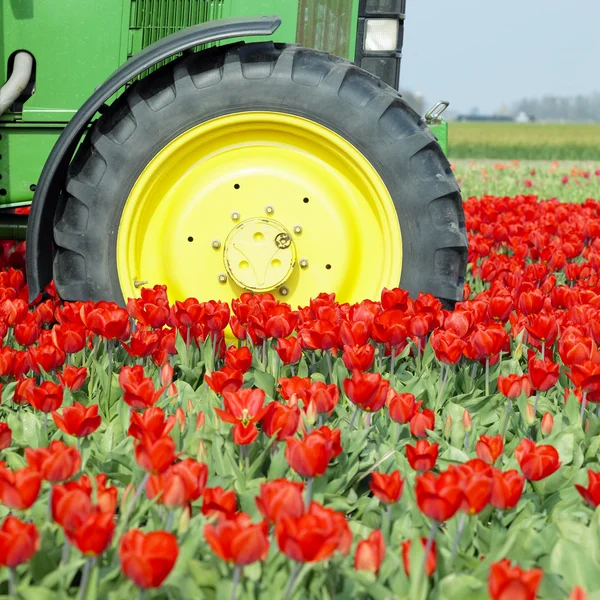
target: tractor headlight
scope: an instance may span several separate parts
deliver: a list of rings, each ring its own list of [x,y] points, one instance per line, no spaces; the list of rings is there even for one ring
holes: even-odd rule
[[[392,52],[396,50],[398,46],[399,28],[399,21],[396,19],[366,19],[365,27],[364,48],[364,52]]]

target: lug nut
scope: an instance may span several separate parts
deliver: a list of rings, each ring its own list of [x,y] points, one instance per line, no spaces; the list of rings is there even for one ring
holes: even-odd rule
[[[296,224],[293,228],[294,233],[298,235],[300,235],[301,234],[303,230],[301,226],[297,225]]]
[[[135,287],[138,288],[142,287],[144,285],[148,284],[148,281],[144,280],[145,281],[142,281],[135,279],[134,282],[133,281]]]
[[[266,214],[270,215],[274,214],[274,207],[270,205],[267,205],[265,208],[265,210]]]
[[[279,293],[283,296],[287,296],[289,293],[289,288],[285,286],[284,286],[279,289]]]
[[[237,221],[240,219],[240,213],[236,211],[234,212],[232,212],[231,217],[232,220]]]
[[[308,268],[309,264],[309,263],[308,259],[304,258],[302,258],[301,260],[300,258],[299,264],[302,269],[304,269]]]
[[[221,247],[221,243],[218,239],[214,239],[211,244],[213,249],[217,250],[218,249]]]
[[[227,282],[227,277],[225,273],[220,273],[218,276],[218,281],[223,284]]]

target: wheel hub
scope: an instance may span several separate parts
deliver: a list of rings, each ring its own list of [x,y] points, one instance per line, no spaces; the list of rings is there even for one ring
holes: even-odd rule
[[[238,286],[254,292],[265,292],[273,289],[281,285],[290,277],[296,262],[296,248],[291,235],[281,223],[273,219],[251,218],[240,223],[229,233],[224,246],[223,254],[224,264],[229,276]]]

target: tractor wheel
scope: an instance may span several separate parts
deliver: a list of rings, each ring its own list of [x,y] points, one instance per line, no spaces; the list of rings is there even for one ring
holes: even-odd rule
[[[382,288],[401,286],[412,293],[429,292],[449,305],[462,299],[467,244],[460,192],[447,160],[425,123],[394,90],[346,60],[307,48],[269,43],[217,47],[173,61],[131,86],[95,123],[70,166],[64,194],[56,214],[54,276],[59,294],[65,299],[111,300],[122,304],[142,287],[166,283],[171,301],[193,296],[201,300],[235,298],[245,291],[272,292],[278,299],[301,305],[321,292],[335,292],[340,301],[351,302],[378,298]]]

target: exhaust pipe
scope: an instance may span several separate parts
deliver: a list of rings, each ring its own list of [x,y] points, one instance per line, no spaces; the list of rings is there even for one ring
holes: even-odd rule
[[[15,101],[23,92],[29,83],[33,68],[33,58],[31,54],[21,50],[14,55],[13,69],[10,77],[0,89],[0,116],[6,112]]]

